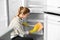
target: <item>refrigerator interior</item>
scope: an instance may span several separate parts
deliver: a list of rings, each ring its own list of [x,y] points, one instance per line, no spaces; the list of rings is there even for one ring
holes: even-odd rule
[[[44,13],[30,13],[30,15],[26,20],[29,24],[29,28],[27,27],[25,27],[26,32],[27,30],[31,30],[37,22],[38,22],[42,23],[43,27],[44,27]],[[34,40],[43,40],[44,38],[44,28],[40,31],[39,32],[35,32],[35,33],[30,36],[33,37]]]

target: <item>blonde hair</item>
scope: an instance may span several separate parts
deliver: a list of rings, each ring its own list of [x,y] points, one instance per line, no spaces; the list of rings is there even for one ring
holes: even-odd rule
[[[30,10],[26,7],[21,6],[18,11],[17,17],[18,16],[21,14],[21,13],[26,14],[30,12]]]

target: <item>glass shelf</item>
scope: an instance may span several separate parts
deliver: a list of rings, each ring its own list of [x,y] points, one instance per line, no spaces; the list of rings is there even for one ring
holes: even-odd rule
[[[43,24],[44,20],[30,20],[32,19],[26,21],[31,22],[42,22]]]

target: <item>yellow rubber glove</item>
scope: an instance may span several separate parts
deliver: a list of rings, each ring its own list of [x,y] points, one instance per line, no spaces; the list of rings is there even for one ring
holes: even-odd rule
[[[28,32],[32,33],[40,31],[43,27],[41,23],[36,23],[34,26],[34,28]]]
[[[27,22],[23,22],[22,24],[23,26],[28,27],[29,25]]]

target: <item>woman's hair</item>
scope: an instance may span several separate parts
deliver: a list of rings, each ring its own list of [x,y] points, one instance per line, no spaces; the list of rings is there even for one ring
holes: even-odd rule
[[[30,12],[30,10],[26,7],[21,6],[18,11],[18,17],[21,13],[26,14]]]

